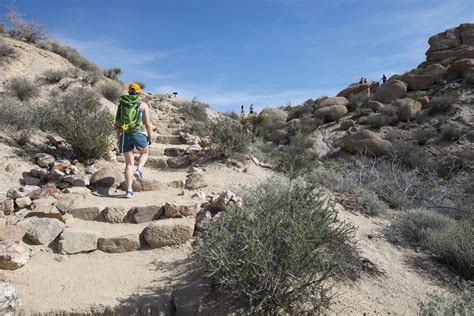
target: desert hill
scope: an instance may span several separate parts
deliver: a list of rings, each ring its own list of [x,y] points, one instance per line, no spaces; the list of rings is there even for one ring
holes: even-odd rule
[[[105,76],[103,71],[70,48],[48,42],[29,43],[0,34],[0,46],[14,49],[0,57],[0,107],[5,113],[0,134],[0,194],[3,206],[0,219],[0,283],[0,311],[7,315],[216,315],[235,313],[246,305],[216,286],[215,280],[204,277],[206,270],[194,256],[197,240],[247,204],[259,184],[286,174],[308,175],[334,204],[339,219],[355,226],[354,240],[357,244],[352,259],[355,266],[339,268],[348,276],[328,280],[330,291],[336,293],[327,314],[417,314],[433,290],[441,295],[439,311],[453,309],[452,297],[458,299],[460,280],[472,280],[472,215],[474,138],[472,133],[474,108],[474,24],[464,24],[431,37],[427,58],[417,69],[390,78],[384,83],[353,84],[334,96],[307,101],[300,106],[266,109],[254,117],[240,118],[234,114],[217,114],[200,101],[176,99],[172,94],[144,94],[142,99],[150,105],[155,137],[144,172],[145,181],[134,181],[134,199],[123,199],[123,158],[115,154],[113,140],[100,147],[100,155],[84,148],[84,140],[64,129],[49,126],[56,112],[46,112],[49,103],[67,111],[72,99],[91,103],[93,111],[104,118],[90,126],[90,135],[110,135],[98,128],[115,113],[117,96],[125,92],[124,85],[118,79]],[[25,95],[12,93],[13,78],[20,78],[18,85],[30,84]],[[278,200],[276,187],[264,191],[268,200]],[[425,234],[421,243],[416,232]],[[33,85],[36,93],[27,93]]]

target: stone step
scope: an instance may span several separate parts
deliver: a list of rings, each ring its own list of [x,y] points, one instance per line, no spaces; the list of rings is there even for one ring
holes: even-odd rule
[[[187,156],[172,157],[166,156],[149,156],[145,166],[150,168],[163,170],[164,169],[180,169],[185,168],[191,165],[191,159]],[[125,162],[123,155],[116,158],[118,162],[123,163]],[[138,157],[135,157],[135,163],[138,163]]]
[[[156,139],[156,142],[162,144],[174,144],[172,145],[184,144],[179,136],[179,135],[158,135]]]

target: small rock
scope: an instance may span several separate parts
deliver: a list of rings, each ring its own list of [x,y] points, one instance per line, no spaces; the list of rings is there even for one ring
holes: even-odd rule
[[[61,235],[59,242],[59,251],[64,254],[73,254],[93,251],[97,249],[98,238],[96,234],[74,231],[64,231]]]
[[[205,199],[207,195],[205,192],[199,191],[192,195],[192,198]]]
[[[181,217],[188,216],[196,214],[197,210],[196,204],[192,206],[184,205],[179,206],[175,204],[166,203],[163,208],[164,208],[165,215],[171,218]]]
[[[5,316],[13,316],[17,314],[17,311],[20,305],[20,300],[14,288],[9,284],[5,282],[0,281],[0,315]]]
[[[79,208],[71,209],[67,212],[70,214],[75,218],[81,219],[83,220],[92,221],[98,219],[99,215],[101,211],[98,207],[83,207]]]
[[[141,223],[150,222],[159,218],[160,218],[163,213],[163,210],[161,206],[155,205],[151,205],[153,206],[137,207],[136,207],[132,213],[133,214],[132,216],[136,224],[137,223]]]
[[[46,168],[53,164],[55,162],[55,158],[51,155],[45,153],[41,153],[36,155],[36,163],[41,167]]]
[[[76,187],[85,187],[89,185],[90,184],[89,181],[88,177],[77,175],[68,175],[63,178],[63,181],[69,183],[71,186]]]
[[[231,204],[232,204],[238,207],[242,207],[242,198],[236,194],[231,191],[225,191],[220,194],[214,201],[214,199],[210,201],[210,202],[213,207],[223,211]]]
[[[182,156],[180,157],[170,158],[167,160],[167,164],[169,168],[177,169],[181,168],[184,168],[190,165],[191,163],[191,161],[188,156]]]
[[[193,144],[186,148],[185,152],[186,154],[190,154],[197,153],[202,151],[202,147],[198,144]]]
[[[179,148],[166,148],[164,151],[164,155],[170,157],[177,157],[181,156],[186,152],[183,149]]]
[[[122,206],[117,206],[113,207],[108,207],[104,209],[103,214],[105,221],[109,223],[121,223],[125,221],[128,211]]]
[[[190,174],[189,174],[185,183],[185,188],[189,190],[193,190],[202,188],[207,186],[204,177],[201,173],[195,172]]]
[[[15,199],[15,205],[20,209],[26,208],[26,207],[30,206],[32,202],[30,198],[25,196],[26,197],[22,197]]]
[[[28,186],[39,186],[41,182],[41,179],[29,176],[24,176],[22,180],[21,181],[23,185]]]
[[[12,199],[5,199],[3,203],[3,213],[4,211],[5,215],[9,215],[13,213],[14,211],[14,200]]]
[[[48,245],[57,238],[64,228],[64,223],[56,219],[44,218],[31,217],[24,219],[19,223],[26,226],[26,238],[32,242],[36,244],[43,245]]]
[[[0,269],[9,270],[15,270],[20,268],[25,265],[28,261],[30,257],[28,251],[22,246],[12,241],[0,241]]]
[[[120,253],[138,250],[140,249],[140,242],[138,234],[131,234],[123,236],[106,238],[99,238],[98,243],[98,247],[101,251],[109,253]]]
[[[121,181],[122,175],[113,169],[109,168],[101,168],[91,176],[90,181],[90,183],[96,186],[103,187],[111,187],[120,185]]]
[[[25,226],[20,224],[12,225],[8,225],[4,223],[0,223],[0,241],[5,241],[7,240],[12,241],[17,243],[23,240],[23,238],[26,232],[26,228]]]
[[[196,216],[196,223],[195,227],[196,231],[202,232],[203,231],[207,229],[211,223],[212,219],[212,215],[211,212],[205,209],[203,209],[197,213]]]
[[[96,166],[94,165],[90,165],[85,168],[85,173],[88,174],[93,174],[98,171]]]
[[[184,188],[185,186],[185,182],[182,180],[175,180],[173,181],[168,183],[168,187],[173,188]]]

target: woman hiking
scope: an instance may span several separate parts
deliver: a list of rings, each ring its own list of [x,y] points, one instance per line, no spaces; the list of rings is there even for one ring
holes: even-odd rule
[[[153,143],[152,133],[153,127],[150,118],[149,106],[140,100],[141,88],[137,83],[131,83],[128,88],[128,95],[121,96],[115,119],[115,127],[117,142],[119,153],[124,153],[125,163],[125,169],[124,173],[126,188],[125,198],[130,198],[134,196],[132,187],[133,175],[141,182],[145,177],[142,170],[148,158],[148,146]],[[140,154],[136,170],[133,170],[134,166],[134,153]]]

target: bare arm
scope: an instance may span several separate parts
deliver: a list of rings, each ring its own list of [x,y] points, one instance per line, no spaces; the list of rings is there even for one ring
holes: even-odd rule
[[[152,135],[153,127],[152,123],[151,123],[149,107],[146,103],[143,102],[142,104],[143,108],[143,120],[150,144],[153,143]]]

